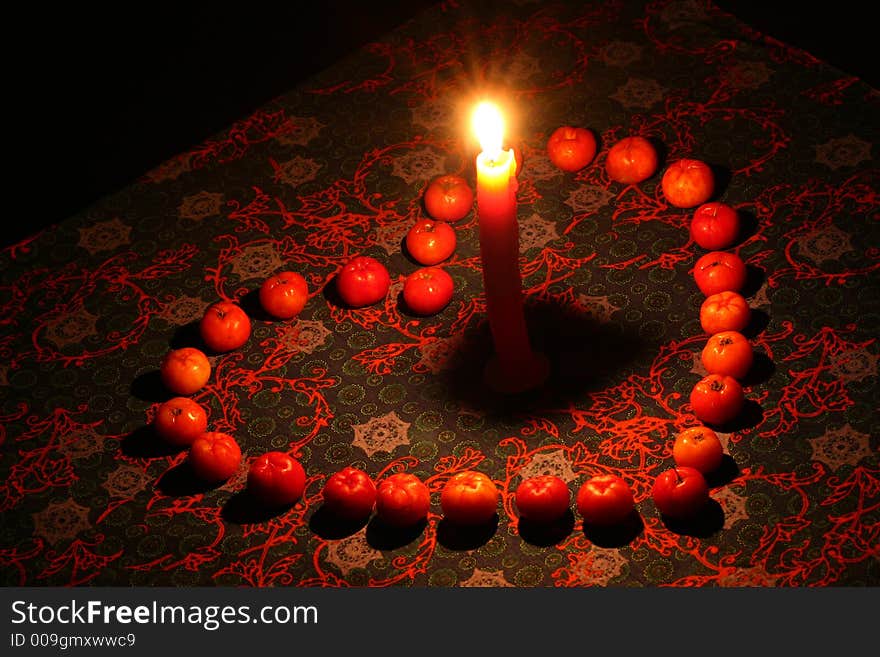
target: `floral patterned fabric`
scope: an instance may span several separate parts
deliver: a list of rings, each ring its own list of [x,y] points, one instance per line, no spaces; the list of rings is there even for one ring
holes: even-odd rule
[[[808,55],[756,32],[705,0],[541,3],[524,1],[501,3],[444,2],[92,207],[0,252],[0,385],[0,572],[4,585],[465,586],[860,586],[880,584],[880,469],[876,427],[879,329],[878,91]],[[733,249],[749,266],[750,337],[757,359],[745,383],[747,408],[720,432],[727,456],[721,472],[710,478],[712,507],[694,522],[672,527],[661,518],[650,497],[654,476],[670,466],[674,434],[696,423],[687,396],[701,376],[700,294],[690,272],[702,251],[688,236],[691,212],[669,206],[659,187],[661,172],[637,186],[611,182],[603,166],[610,144],[635,133],[662,144],[664,165],[683,156],[706,160],[719,175],[718,199],[739,209],[747,228]],[[482,386],[481,370],[490,352],[475,213],[454,224],[459,246],[445,267],[457,285],[452,303],[435,317],[413,317],[397,302],[403,279],[418,267],[401,249],[402,236],[423,212],[421,197],[430,178],[446,172],[476,178],[468,113],[483,94],[499,100],[509,120],[508,140],[524,154],[518,197],[521,267],[531,337],[554,367],[548,385],[530,396],[502,398]],[[170,396],[158,380],[158,365],[169,348],[200,345],[196,324],[210,302],[237,299],[253,318],[253,333],[244,348],[211,356],[213,377],[194,397],[208,410],[211,429],[233,433],[245,452],[242,470],[221,486],[201,486],[185,468],[186,453],[163,446],[149,426],[160,402]],[[575,512],[549,529],[519,528],[513,494],[523,477],[558,474],[574,492],[589,475],[607,472],[620,474],[634,490],[640,522],[602,535],[584,530]],[[363,468],[377,480],[397,471],[413,472],[433,491],[428,521],[394,533],[375,522],[341,528],[321,513],[320,489],[327,476],[347,465]],[[272,514],[247,501],[246,464],[267,450],[288,451],[302,461],[309,479],[298,505]],[[496,523],[467,532],[442,519],[438,493],[451,475],[466,468],[487,473],[502,490]],[[354,254],[374,255],[391,271],[392,287],[384,303],[356,311],[339,304],[332,278]],[[254,293],[264,278],[283,268],[303,273],[312,292],[305,310],[293,321],[273,321],[261,313]],[[601,141],[596,161],[574,175],[553,167],[544,150],[551,131],[565,124],[591,128]]]

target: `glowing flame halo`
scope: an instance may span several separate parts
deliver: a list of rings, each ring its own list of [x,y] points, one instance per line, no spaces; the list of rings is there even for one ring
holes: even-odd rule
[[[477,105],[472,117],[472,125],[485,157],[491,161],[496,160],[500,157],[502,150],[504,127],[504,120],[498,107],[490,102],[482,102]]]

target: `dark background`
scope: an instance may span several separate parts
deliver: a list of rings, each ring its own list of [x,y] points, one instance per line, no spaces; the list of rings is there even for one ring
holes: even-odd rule
[[[25,115],[10,127],[27,143],[18,170],[26,172],[23,188],[9,191],[27,199],[27,215],[6,218],[2,242],[7,245],[74,213],[127,184],[166,159],[197,144],[322,69],[419,13],[438,0],[391,0],[369,3],[340,0],[326,0],[314,3],[289,3],[265,7],[251,2],[238,8],[146,5],[100,8],[77,2],[7,26],[12,31],[24,30],[28,51],[17,56],[32,61],[8,102]],[[756,2],[717,0],[717,5],[764,32],[799,47],[878,88],[872,21],[868,19],[869,3],[840,0],[824,7],[801,2]]]

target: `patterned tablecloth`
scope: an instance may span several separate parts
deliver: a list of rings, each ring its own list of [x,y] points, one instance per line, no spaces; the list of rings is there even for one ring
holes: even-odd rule
[[[0,571],[4,585],[467,586],[860,586],[880,584],[880,470],[875,422],[878,394],[878,92],[860,81],[757,32],[703,0],[536,3],[443,3],[93,206],[0,252],[0,444]],[[639,186],[611,182],[603,164],[610,144],[636,133],[663,145],[663,165],[685,156],[712,163],[720,183],[716,198],[739,209],[747,230],[733,249],[749,266],[750,337],[757,359],[745,382],[747,408],[719,432],[728,457],[710,481],[712,504],[696,521],[671,526],[660,517],[650,496],[654,476],[670,466],[674,434],[696,423],[687,397],[704,372],[698,356],[705,342],[692,266],[704,251],[689,238],[690,211],[671,207],[660,190],[661,171]],[[445,266],[456,285],[453,302],[435,317],[415,318],[397,302],[404,278],[419,266],[402,251],[402,237],[424,212],[420,200],[430,178],[446,172],[476,178],[468,113],[486,92],[502,102],[524,161],[518,197],[522,272],[531,337],[554,365],[549,385],[523,398],[502,398],[484,389],[479,375],[490,352],[475,213],[454,225],[459,246]],[[200,485],[185,466],[186,453],[165,447],[149,426],[159,403],[170,396],[158,379],[159,362],[171,347],[200,346],[196,324],[210,302],[237,299],[253,318],[253,333],[244,348],[212,356],[212,380],[194,397],[208,409],[210,428],[234,434],[245,453],[241,473],[218,487]],[[613,532],[585,532],[575,511],[550,529],[519,531],[512,492],[525,476],[555,472],[575,490],[590,474],[619,473],[634,489],[639,520]],[[347,465],[359,466],[379,480],[396,470],[416,473],[433,491],[428,522],[393,533],[375,521],[343,528],[321,514],[320,489],[327,476]],[[272,448],[301,458],[309,479],[304,499],[292,508],[269,514],[244,493],[247,463]],[[453,472],[476,469],[493,477],[502,492],[496,523],[465,532],[443,521],[438,493]],[[392,272],[387,301],[358,311],[345,308],[334,293],[333,277],[353,254],[374,255]],[[284,267],[304,274],[312,294],[296,321],[274,321],[261,313],[254,294],[263,279]],[[577,174],[560,171],[545,156],[549,134],[564,124],[590,127],[601,140],[596,160]]]

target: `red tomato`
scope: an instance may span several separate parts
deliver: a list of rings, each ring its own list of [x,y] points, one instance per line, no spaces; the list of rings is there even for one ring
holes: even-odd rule
[[[251,323],[249,317],[239,305],[229,301],[221,301],[213,304],[206,309],[199,326],[201,336],[208,348],[216,352],[226,352],[234,350],[244,345],[251,333]]]
[[[472,209],[474,202],[474,193],[468,183],[463,177],[451,173],[434,178],[428,185],[424,194],[425,209],[429,216],[437,220],[455,222],[465,217]]]
[[[437,267],[425,267],[412,272],[405,280],[403,291],[403,298],[408,308],[414,313],[420,315],[431,315],[439,312],[448,305],[452,298],[454,289],[454,283],[452,278],[444,269]]]
[[[322,490],[323,504],[330,512],[339,517],[350,520],[359,520],[365,518],[371,514],[375,505],[377,494],[376,486],[368,474],[362,470],[348,466],[331,475],[326,481]]]
[[[605,164],[608,175],[614,181],[627,184],[635,184],[648,179],[657,171],[659,161],[657,151],[650,141],[640,136],[633,136],[622,139],[612,146],[608,153]]]
[[[515,501],[520,517],[531,521],[543,523],[553,522],[563,516],[570,506],[570,493],[567,485],[560,477],[553,475],[539,475],[524,479],[515,490]]]
[[[453,253],[456,247],[456,232],[447,222],[424,219],[416,222],[407,233],[405,241],[407,252],[420,264],[429,266],[438,264],[449,258]]]
[[[661,180],[661,187],[664,194],[671,205],[681,208],[691,208],[706,202],[714,192],[715,181],[711,168],[704,162],[694,159],[681,159],[670,165],[665,172]]]
[[[680,466],[661,472],[655,479],[652,491],[652,496],[656,506],[660,513],[671,518],[682,519],[695,516],[703,509],[710,499],[708,485],[703,475],[696,468]]]
[[[686,429],[678,433],[675,438],[672,450],[673,459],[677,466],[692,467],[705,475],[717,470],[723,460],[723,447],[716,433],[708,427],[702,426],[694,426]]]
[[[631,489],[621,477],[611,474],[592,476],[582,484],[578,491],[576,501],[577,508],[585,523],[591,525],[610,525],[620,523],[628,517],[634,509],[634,499]]]
[[[734,208],[719,202],[713,202],[700,205],[693,215],[690,226],[690,233],[692,238],[698,245],[707,250],[714,251],[725,249],[733,245],[737,240],[740,229],[740,220],[738,212]]]
[[[729,330],[741,331],[748,325],[751,313],[748,303],[742,295],[736,292],[728,290],[710,295],[702,302],[699,315],[701,326],[705,332],[711,335],[720,332]]]
[[[490,520],[495,513],[500,495],[495,483],[484,473],[472,470],[467,470],[455,474],[447,481],[441,493],[441,507],[445,517],[451,522],[458,524],[474,525],[484,523]]]
[[[278,507],[291,505],[298,501],[304,493],[306,476],[304,469],[300,462],[289,455],[279,451],[271,451],[263,454],[251,463],[247,477],[247,489],[255,498],[267,506]]]
[[[201,405],[188,397],[175,397],[166,401],[160,405],[154,418],[154,429],[159,437],[171,444],[178,446],[189,446],[196,438],[207,430],[207,413]]]
[[[188,459],[196,475],[201,479],[211,482],[217,482],[227,480],[238,471],[242,456],[240,448],[236,441],[231,435],[221,432],[206,432],[195,439],[190,447]]]
[[[430,506],[430,493],[426,485],[416,476],[410,473],[395,473],[386,478],[378,485],[376,493],[376,512],[378,518],[389,525],[401,527],[415,524],[426,517]]]
[[[740,257],[733,253],[722,251],[714,251],[705,254],[697,260],[693,274],[696,283],[701,292],[708,297],[719,292],[730,291],[739,292],[745,284],[747,275],[746,266]]]
[[[753,350],[751,344],[741,333],[734,331],[724,331],[710,336],[701,354],[701,361],[709,374],[716,374],[727,375],[739,380],[745,377],[753,363]]]
[[[308,299],[308,286],[304,277],[298,273],[290,271],[284,271],[269,277],[262,284],[259,290],[259,300],[262,307],[269,315],[279,319],[291,319],[297,316],[304,308]]]
[[[741,410],[744,404],[744,395],[742,387],[737,380],[730,376],[717,374],[709,374],[698,382],[691,391],[690,402],[693,412],[700,421],[712,425],[722,425],[734,419]]]
[[[372,305],[385,298],[390,287],[390,276],[385,266],[377,260],[368,256],[356,256],[349,261],[338,274],[336,281],[337,291],[344,302],[353,309]]]
[[[178,395],[188,395],[193,394],[199,390],[207,383],[211,373],[211,365],[205,353],[194,347],[184,347],[167,352],[160,365],[160,378],[166,388]]]
[[[552,163],[564,171],[572,172],[580,170],[592,161],[596,153],[597,145],[595,137],[591,131],[585,128],[568,126],[561,126],[552,133],[547,143],[547,154]]]

